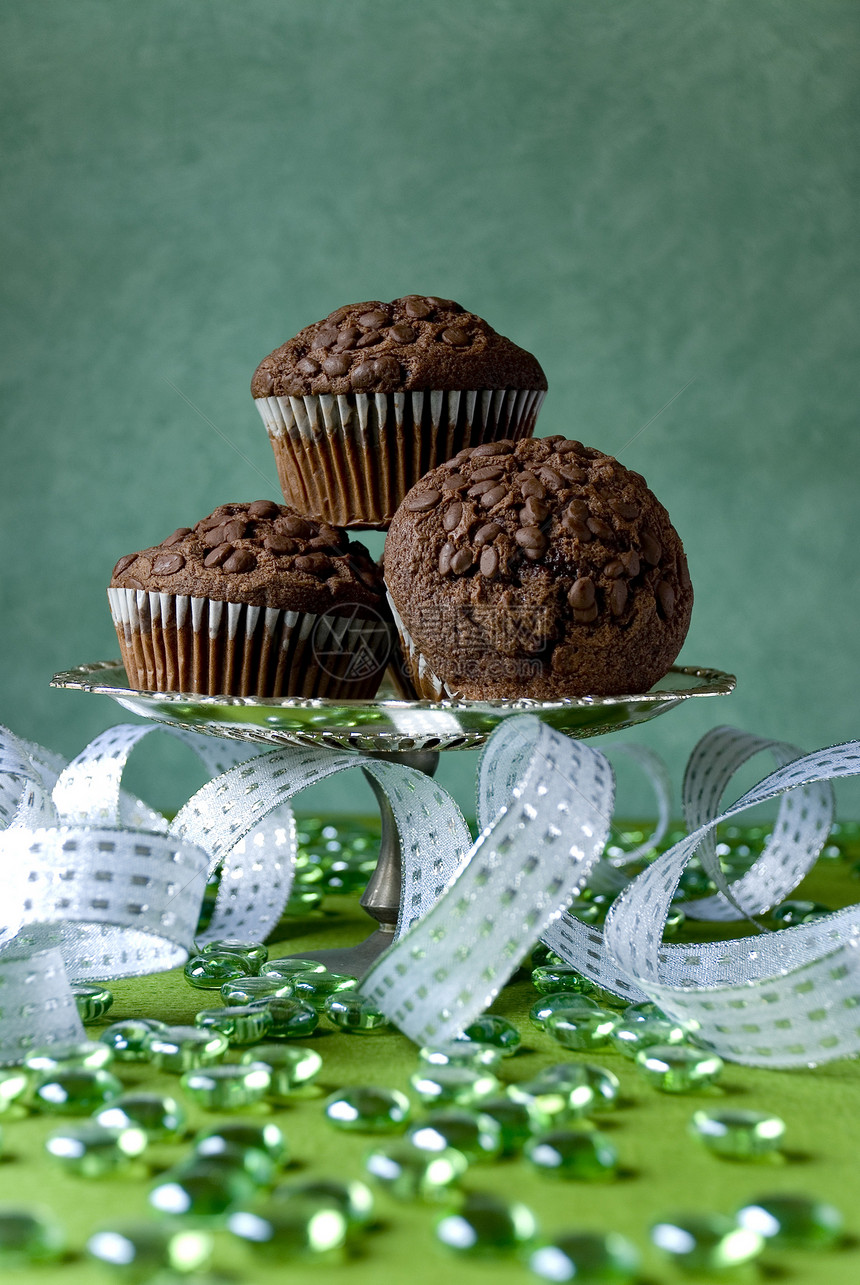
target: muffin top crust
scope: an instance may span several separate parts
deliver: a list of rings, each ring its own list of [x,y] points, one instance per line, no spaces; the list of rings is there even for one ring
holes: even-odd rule
[[[250,387],[254,397],[357,393],[390,393],[421,390],[488,389],[508,388],[546,390],[546,376],[535,357],[495,331],[489,324],[454,301],[431,296],[409,295],[389,302],[371,301],[342,306],[320,321],[308,326],[260,362]]]
[[[289,610],[322,613],[341,605],[378,613],[385,597],[380,570],[366,549],[340,528],[300,516],[294,509],[269,500],[221,505],[192,527],[180,527],[156,546],[121,557],[114,567],[110,587],[152,591]]]

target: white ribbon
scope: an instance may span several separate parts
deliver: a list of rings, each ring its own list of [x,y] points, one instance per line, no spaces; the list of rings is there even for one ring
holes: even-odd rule
[[[860,744],[853,743],[800,758],[792,748],[719,727],[695,749],[685,779],[684,805],[692,833],[630,881],[624,870],[642,849],[624,858],[602,856],[611,827],[614,781],[607,758],[586,744],[568,739],[531,715],[502,723],[487,743],[479,767],[478,814],[481,833],[474,846],[456,804],[442,788],[412,768],[339,751],[294,747],[247,757],[255,750],[178,729],[126,725],[109,729],[66,767],[48,752],[0,732],[0,877],[5,892],[0,919],[0,1063],[18,1060],[26,1047],[81,1033],[67,979],[100,979],[153,972],[183,963],[192,944],[207,875],[220,868],[220,891],[206,939],[227,935],[265,938],[281,915],[293,879],[295,832],[289,802],[299,790],[357,765],[374,774],[389,798],[402,845],[403,891],[395,943],[365,978],[361,987],[409,1037],[424,1043],[457,1034],[485,1008],[539,937],[588,976],[629,999],[652,998],[674,1016],[699,1023],[699,1038],[730,1059],[771,1066],[799,1065],[860,1051],[858,954],[860,907],[760,938],[698,946],[663,944],[662,931],[684,867],[696,851],[720,891],[684,909],[701,919],[730,919],[761,913],[783,898],[814,862],[828,834],[832,812],[831,778],[860,773]],[[122,774],[133,746],[151,730],[168,730],[194,748],[213,776],[170,823],[121,789]],[[722,873],[712,840],[716,825],[775,796],[782,800],[773,834],[753,868],[729,886]],[[763,749],[774,755],[778,770],[719,816],[713,814],[735,768]],[[587,879],[621,891],[601,933],[563,911]],[[655,842],[670,816],[666,772],[647,750],[632,753],[654,780],[660,816]]]

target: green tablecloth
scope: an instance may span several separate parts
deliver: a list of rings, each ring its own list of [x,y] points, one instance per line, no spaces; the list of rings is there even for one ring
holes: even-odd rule
[[[616,1183],[597,1185],[557,1181],[533,1173],[522,1159],[472,1167],[463,1186],[517,1197],[533,1208],[544,1232],[583,1228],[623,1231],[643,1250],[646,1280],[652,1283],[682,1279],[648,1243],[648,1223],[669,1212],[732,1209],[745,1199],[768,1191],[805,1192],[829,1199],[843,1210],[849,1234],[843,1247],[825,1252],[772,1253],[734,1279],[772,1279],[834,1285],[860,1280],[857,1203],[860,1192],[860,1065],[843,1059],[815,1069],[785,1072],[750,1069],[728,1063],[719,1089],[690,1096],[665,1096],[640,1082],[632,1065],[617,1052],[601,1050],[585,1059],[611,1067],[621,1079],[625,1103],[614,1115],[599,1117],[619,1149],[624,1174]],[[87,1285],[104,1274],[81,1254],[92,1229],[120,1220],[148,1216],[146,1197],[152,1170],[166,1168],[188,1150],[187,1143],[153,1146],[135,1172],[98,1182],[61,1174],[45,1156],[42,1144],[58,1120],[36,1115],[12,1119],[4,1117],[5,1148],[0,1170],[0,1204],[46,1205],[66,1224],[71,1250],[65,1262],[10,1274],[23,1285]],[[458,1280],[509,1282],[534,1279],[520,1261],[456,1261],[433,1240],[434,1207],[399,1204],[380,1193],[377,1204],[382,1226],[365,1238],[361,1255],[342,1264],[265,1264],[224,1232],[218,1232],[215,1265],[254,1285],[268,1285],[288,1279],[379,1285],[380,1281],[428,1285],[448,1271]],[[348,1036],[325,1028],[311,1039],[325,1061],[318,1087],[285,1108],[254,1114],[276,1120],[288,1138],[294,1158],[288,1176],[362,1176],[362,1158],[374,1139],[337,1132],[322,1119],[321,1101],[328,1091],[347,1084],[383,1084],[405,1090],[416,1063],[416,1048],[402,1035]],[[731,1163],[714,1158],[686,1134],[689,1117],[698,1106],[721,1104],[774,1111],[788,1124],[784,1159],[774,1163]],[[90,1030],[93,1036],[108,1022],[139,1015],[190,1023],[200,1008],[213,1006],[213,993],[191,989],[178,971],[110,985],[116,1000],[107,1019]],[[353,897],[327,898],[325,909],[300,920],[284,920],[269,945],[272,956],[355,942],[366,935],[368,922]],[[491,1010],[515,1020],[524,1037],[521,1052],[502,1063],[503,1080],[526,1080],[544,1066],[586,1055],[568,1053],[531,1025],[526,1014],[536,995],[526,975],[504,989]],[[855,901],[859,885],[844,861],[822,862],[798,891],[835,907]],[[128,1085],[178,1092],[178,1077],[127,1063],[118,1072]],[[193,1128],[224,1118],[190,1108]]]

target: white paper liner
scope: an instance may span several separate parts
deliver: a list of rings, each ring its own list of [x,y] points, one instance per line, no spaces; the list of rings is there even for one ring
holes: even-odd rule
[[[284,498],[301,513],[342,526],[387,526],[406,493],[422,476],[466,447],[504,438],[515,440],[532,435],[545,391],[523,389],[473,390],[439,390],[384,394],[355,393],[257,398],[256,405],[270,436]]]
[[[387,663],[392,639],[381,617],[367,619],[355,614],[305,613],[134,589],[108,588],[108,598],[130,685],[148,691],[175,691],[219,695],[367,699],[375,695]]]
[[[425,657],[420,651],[405,626],[390,593],[387,591],[387,599],[401,643],[404,659],[411,679],[420,699],[439,701],[447,699],[460,699],[460,694],[451,688],[435,673]]]

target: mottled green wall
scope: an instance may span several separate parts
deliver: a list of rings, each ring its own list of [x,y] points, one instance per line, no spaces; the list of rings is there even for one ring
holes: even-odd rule
[[[539,355],[551,383],[540,431],[569,433],[614,453],[646,476],[685,538],[698,598],[683,660],[737,671],[740,686],[732,700],[687,707],[637,733],[679,764],[701,731],[723,720],[812,747],[857,735],[857,512],[860,447],[856,427],[858,6],[851,0],[445,0],[424,4],[390,0],[7,0],[0,13],[5,322],[0,352],[3,391],[2,722],[69,754],[123,713],[105,699],[48,690],[53,670],[117,652],[103,592],[113,561],[227,500],[276,494],[275,467],[247,386],[258,359],[298,329],[343,302],[420,291],[453,296]],[[471,757],[449,756],[440,777],[468,804]],[[182,770],[170,768],[153,788],[161,802],[184,789]],[[353,797],[333,786],[335,807],[370,798],[358,782]]]

